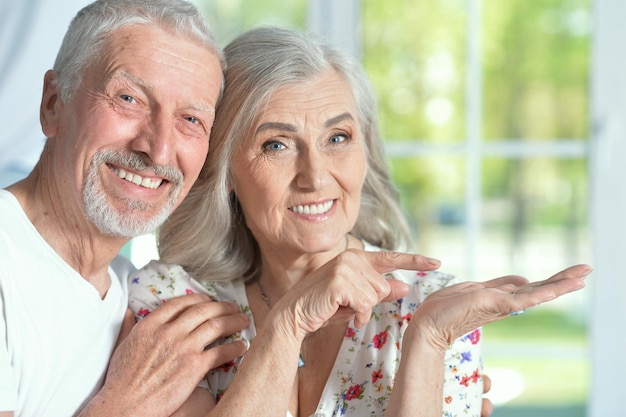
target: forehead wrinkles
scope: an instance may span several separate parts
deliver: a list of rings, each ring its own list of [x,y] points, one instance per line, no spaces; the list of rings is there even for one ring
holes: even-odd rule
[[[358,110],[355,105],[352,93],[343,79],[333,74],[327,74],[303,83],[290,84],[277,89],[269,98],[256,121],[256,132],[272,128],[277,128],[282,130],[293,131],[293,127],[288,127],[286,123],[291,124],[296,122],[305,125],[310,122],[320,123],[323,127],[328,128],[345,120],[358,121]]]
[[[220,59],[216,53],[205,45],[181,34],[172,33],[163,28],[143,25],[133,25],[116,30],[108,39],[104,47],[105,52],[99,62],[105,65],[112,78],[123,78],[151,92],[158,87],[174,88],[172,82],[196,92],[203,88],[202,83],[213,84],[214,77],[219,91],[222,83],[222,71]],[[207,102],[189,103],[189,106],[201,111],[214,112],[214,104],[207,98]],[[146,41],[150,41],[150,48],[145,48]],[[155,65],[160,74],[154,74]]]

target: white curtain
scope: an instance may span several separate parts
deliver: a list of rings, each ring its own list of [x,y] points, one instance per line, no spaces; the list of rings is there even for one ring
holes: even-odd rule
[[[623,182],[626,176],[626,63],[623,50],[626,37],[626,2],[622,0],[595,0],[594,5],[594,25],[591,95],[592,150],[591,181],[592,194],[591,215],[594,256],[594,273],[589,283],[592,295],[591,316],[591,368],[592,374],[588,417],[624,416],[623,377],[626,373],[626,362],[623,358],[626,344],[626,279],[623,258],[625,252],[626,222],[626,187]]]
[[[39,110],[44,72],[51,68],[64,34],[70,21],[77,11],[89,2],[88,0],[18,0],[1,0],[0,6],[0,188],[10,184],[23,177],[28,173],[38,158],[44,143],[44,137],[40,129]]]

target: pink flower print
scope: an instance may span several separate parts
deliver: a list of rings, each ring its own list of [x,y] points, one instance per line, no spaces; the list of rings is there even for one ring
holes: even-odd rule
[[[194,294],[194,291],[190,289],[186,289],[185,292],[186,295],[193,294]]]
[[[383,378],[383,374],[381,369],[378,370],[373,372],[372,373],[372,383],[374,383]]]
[[[354,337],[356,333],[354,329],[350,327],[349,326],[346,330],[345,335],[346,338],[350,338]]]
[[[388,331],[386,330],[374,336],[373,341],[374,347],[378,349],[380,349],[386,344],[388,335]]]
[[[411,314],[410,312],[405,315],[401,317],[401,319],[399,323],[400,329],[405,323],[409,324],[412,318],[412,312]]]
[[[480,331],[481,330],[477,329],[470,333],[469,338],[472,344],[475,345],[480,341]]]
[[[473,383],[477,383],[480,380],[481,376],[479,369],[476,369],[470,377]]]
[[[136,315],[143,318],[144,317],[145,317],[152,312],[148,309],[141,309],[137,311]]]
[[[345,398],[348,401],[359,398],[362,394],[363,393],[363,389],[362,385],[358,384],[357,384],[350,387],[347,392]]]
[[[480,380],[481,376],[479,369],[478,368],[471,374],[473,375],[465,375],[461,378],[460,382],[460,386],[461,385],[468,387],[470,382],[476,384]]]

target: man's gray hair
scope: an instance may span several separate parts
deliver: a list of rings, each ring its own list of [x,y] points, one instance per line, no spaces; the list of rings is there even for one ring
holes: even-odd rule
[[[224,68],[224,60],[221,50],[217,45],[204,18],[193,4],[182,0],[98,0],[81,9],[70,24],[57,55],[53,69],[56,75],[54,82],[58,89],[62,102],[68,102],[80,84],[84,68],[97,59],[102,47],[111,33],[123,27],[138,24],[146,24],[155,25],[173,33],[185,36],[215,52]]]

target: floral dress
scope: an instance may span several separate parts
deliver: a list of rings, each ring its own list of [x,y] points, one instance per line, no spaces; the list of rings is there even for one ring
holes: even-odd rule
[[[390,397],[401,354],[400,348],[404,332],[415,311],[425,297],[439,289],[457,282],[453,276],[437,271],[428,272],[396,271],[391,274],[411,286],[408,296],[393,302],[382,303],[374,308],[370,322],[361,329],[354,328],[353,322],[349,324],[332,370],[322,394],[315,415],[321,417],[342,416],[383,416]],[[179,266],[153,261],[131,275],[129,285],[130,305],[138,319],[145,316],[167,300],[180,295],[199,292],[208,294],[216,300],[238,303],[243,311],[251,315],[243,278],[228,282],[197,282]],[[480,417],[482,401],[482,361],[480,345],[481,332],[478,328],[454,342],[445,355],[445,373],[442,417]],[[242,357],[211,371],[201,385],[209,389],[218,402],[230,384],[242,359]],[[257,332],[252,319],[249,327],[225,340],[215,343],[226,343],[235,339],[245,339],[251,342]],[[365,243],[366,250],[380,250],[376,247]]]

